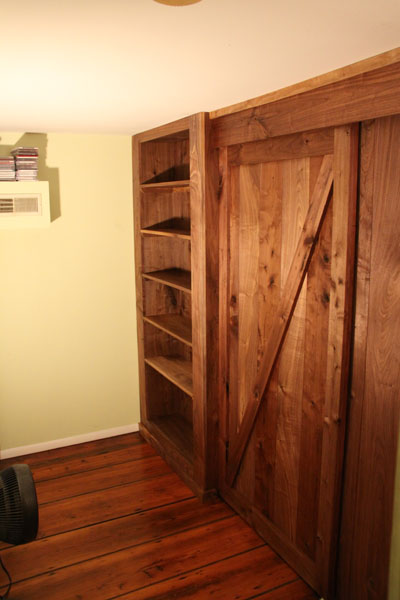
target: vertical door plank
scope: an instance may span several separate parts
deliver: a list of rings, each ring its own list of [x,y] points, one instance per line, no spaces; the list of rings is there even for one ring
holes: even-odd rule
[[[306,277],[299,295],[289,328],[288,328],[279,359],[278,394],[279,416],[277,424],[276,458],[275,479],[274,483],[275,489],[274,521],[291,540],[295,539],[298,491],[299,443],[301,424],[301,401],[303,382],[303,366],[305,321]],[[281,291],[284,290],[290,268],[306,218],[309,205],[309,158],[284,161],[283,172],[282,223],[282,244]]]
[[[361,572],[362,550],[355,554],[353,544],[355,532],[359,526],[360,509],[356,509],[360,502],[359,493],[359,472],[360,450],[364,401],[366,358],[366,350],[368,327],[372,227],[373,223],[373,191],[375,148],[374,149],[375,122],[362,124],[360,137],[359,202],[356,285],[355,308],[355,320],[354,324],[351,399],[349,407],[347,423],[347,446],[345,460],[345,473],[343,495],[343,507],[341,525],[341,536],[339,548],[338,589],[344,599],[357,598],[356,589],[360,584],[359,578]],[[358,593],[363,593],[364,584],[362,584]]]
[[[251,391],[251,387],[257,373],[258,337],[258,294],[259,214],[260,166],[256,165],[240,167],[240,188],[239,195],[240,199],[239,214],[239,319],[238,338],[239,342],[238,355],[239,365],[245,365],[245,371],[240,374],[238,395],[239,423],[242,419]]]
[[[240,167],[239,184],[239,196],[240,200],[239,209],[239,290],[238,363],[240,368],[238,387],[238,419],[240,424],[251,394],[253,383],[257,375],[258,365],[258,344],[259,340],[258,309],[259,220],[260,190],[260,165],[246,165]],[[254,449],[253,440],[250,440],[242,462],[240,475],[236,482],[236,489],[253,498],[254,480]]]
[[[387,597],[388,585],[390,542],[392,530],[393,498],[400,411],[400,352],[398,343],[400,332],[400,248],[399,240],[400,220],[399,198],[400,194],[400,158],[398,147],[400,132],[400,116],[395,116],[363,124],[361,142],[360,196],[360,229],[357,270],[356,329],[354,344],[354,369],[352,383],[352,403],[349,418],[349,431],[346,456],[346,475],[344,489],[344,504],[340,548],[339,575],[339,592],[344,600],[378,599]]]
[[[327,212],[307,275],[307,302],[305,320],[306,325],[304,355],[304,369],[300,445],[299,478],[296,541],[299,548],[311,558],[315,559],[317,529],[317,516],[319,497],[319,488],[321,472],[322,430],[322,409],[325,395],[327,356],[327,346],[329,315],[330,273],[332,226],[332,206],[330,203]],[[322,158],[312,158],[310,164],[310,191],[313,189]]]
[[[371,274],[368,336],[366,361],[367,365],[365,384],[365,407],[370,417],[364,421],[365,435],[361,449],[361,456],[370,456],[370,472],[365,474],[364,489],[371,480],[375,482],[373,498],[370,493],[364,503],[364,518],[374,514],[370,534],[373,545],[369,544],[366,564],[369,586],[376,598],[385,594],[388,582],[388,569],[393,516],[393,500],[399,425],[400,407],[400,246],[399,238],[400,224],[399,200],[400,196],[400,161],[399,156],[400,116],[382,120],[376,134],[376,157],[373,196],[373,232],[371,248]],[[386,167],[382,168],[382,157]]]
[[[321,489],[318,516],[319,520],[318,535],[321,545],[317,560],[318,570],[321,576],[322,589],[328,597],[332,595],[334,582],[332,575],[335,557],[339,519],[339,497],[340,493],[347,398],[349,391],[348,381],[351,343],[352,309],[354,278],[355,230],[356,220],[358,147],[358,124],[335,128],[333,213],[332,218],[332,243],[331,286],[329,308],[328,352],[327,369],[327,383],[324,407],[324,429],[322,449],[322,466]]]
[[[281,253],[282,219],[283,171],[283,163],[281,161],[261,164],[260,199],[260,240],[259,263],[259,312],[258,316],[259,328],[259,355],[258,364],[262,363],[265,347],[277,308],[280,300],[281,282]],[[279,410],[277,393],[278,379],[278,370],[274,369],[270,382],[260,407],[259,415],[255,425],[254,435],[255,439],[255,479],[254,504],[257,509],[269,518],[273,519],[274,497],[274,482],[276,447],[276,429]]]
[[[229,335],[227,326],[229,314],[230,272],[229,264],[230,244],[230,237],[229,233],[230,223],[229,203],[230,193],[230,179],[228,171],[228,155],[227,148],[222,148],[219,153],[219,174],[220,186],[218,191],[219,211],[219,249],[218,253],[219,259],[219,341],[218,374],[219,385],[218,390],[219,405],[218,454],[219,483],[225,480],[226,454],[229,437],[229,418],[230,404],[229,381]]]
[[[230,438],[236,434],[239,424],[239,364],[238,360],[239,352],[239,253],[235,252],[231,254],[229,274],[229,387],[229,426]],[[231,169],[230,186],[231,193],[229,210],[230,214],[230,230],[229,234],[230,244],[230,248],[239,248],[240,230],[240,167]]]

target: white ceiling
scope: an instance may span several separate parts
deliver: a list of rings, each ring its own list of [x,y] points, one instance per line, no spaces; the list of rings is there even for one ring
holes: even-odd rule
[[[1,77],[0,130],[7,131],[117,133],[132,134],[198,111],[208,111],[251,98],[400,46],[400,0],[203,0],[199,3],[181,7],[172,7],[147,0],[0,0],[0,71]]]

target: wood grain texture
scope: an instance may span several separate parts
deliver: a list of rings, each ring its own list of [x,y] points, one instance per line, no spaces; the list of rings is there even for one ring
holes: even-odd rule
[[[239,426],[239,379],[238,375],[239,363],[239,260],[239,253],[235,250],[239,248],[240,230],[240,200],[239,196],[240,188],[240,169],[233,167],[227,175],[229,179],[230,198],[229,199],[229,246],[231,250],[228,260],[230,261],[229,268],[229,286],[227,289],[228,296],[229,338],[227,350],[228,356],[229,382],[229,406],[228,417],[229,421],[228,430],[230,435],[236,434]]]
[[[186,117],[179,120],[166,124],[160,126],[140,133],[135,136],[140,143],[145,142],[151,140],[155,140],[159,138],[163,138],[167,137],[171,139],[182,139],[182,137],[187,137],[187,131],[190,125],[190,117]]]
[[[321,470],[325,475],[321,480],[319,507],[318,540],[322,545],[317,563],[319,567],[323,591],[328,597],[333,596],[335,581],[332,575],[332,565],[335,561],[339,520],[339,510],[347,401],[349,393],[349,379],[354,278],[355,235],[357,196],[358,146],[358,124],[341,127],[335,129],[334,188],[332,224],[332,251],[327,364],[327,384],[323,409],[324,419],[324,434],[322,443]]]
[[[294,159],[298,159],[302,157],[319,156],[333,153],[333,144],[334,130],[333,128],[282,136],[278,139],[272,138],[231,146],[228,149],[229,165],[240,165],[264,163],[271,161],[277,161]]]
[[[38,539],[81,528],[90,524],[99,523],[114,518],[128,515],[138,511],[144,510],[185,499],[194,495],[182,481],[174,473],[165,475],[156,479],[144,480],[130,484],[126,484],[91,493],[46,504],[40,507],[40,518]]]
[[[400,47],[394,49],[329,72],[312,78],[254,98],[212,111],[209,115],[212,119],[276,101],[285,98],[312,90],[321,86],[351,78],[353,77],[400,61]]]
[[[149,236],[168,237],[190,240],[190,231],[184,222],[183,224],[174,222],[168,221],[162,223],[156,227],[144,229],[141,230],[141,234],[145,236]]]
[[[236,547],[238,552],[243,552],[255,546],[259,540],[255,533],[236,516],[170,536],[94,558],[83,563],[38,576],[33,579],[21,581],[15,585],[14,592],[20,600],[42,600],[44,596],[65,600],[80,596],[85,599],[94,598],[108,599],[123,593],[127,593],[178,575],[186,570],[198,568],[207,563],[220,561],[230,556],[232,551],[232,545]],[[289,568],[270,552],[281,569],[283,582],[287,577]],[[98,573],[107,570],[107,577],[98,578]],[[193,554],[193,546],[197,550]]]
[[[99,474],[97,491],[82,488],[84,475],[55,477],[48,485],[46,505],[41,504],[48,535],[29,544],[2,549],[2,558],[9,569],[14,582],[12,598],[46,600],[79,598],[83,600],[110,600],[117,597],[152,598],[192,597],[200,599],[209,593],[214,597],[231,598],[233,580],[243,599],[268,592],[271,600],[281,600],[282,589],[295,590],[303,600],[316,597],[285,563],[267,547],[251,529],[220,500],[210,505],[201,504],[174,475],[168,482],[162,475],[164,495],[159,496],[159,479],[155,470],[152,477],[146,468],[135,492],[124,485],[119,486],[120,496],[114,503],[112,514],[99,505],[99,497],[114,489],[113,473],[118,466],[118,452],[127,447],[122,438],[120,444],[115,438],[115,454],[110,445],[94,442],[71,448],[72,466],[79,456],[84,463],[86,454],[98,467],[87,471],[89,479],[97,469]],[[70,529],[71,519],[63,509],[58,490],[67,486],[70,480],[69,492],[76,490],[77,496],[67,499],[73,513],[75,502],[85,507],[85,521],[78,519],[76,528]],[[68,448],[62,451],[46,452],[42,458],[50,470],[61,457],[68,473]],[[58,514],[57,531],[48,527],[49,506]],[[40,471],[43,462],[38,456],[25,458]],[[138,433],[129,438],[134,446],[143,446]],[[186,498],[173,491],[176,483],[189,494]],[[102,489],[107,480],[100,475],[108,470],[111,488]],[[0,572],[0,594],[5,591],[5,576]],[[140,496],[141,509],[134,507],[136,495]],[[146,443],[155,461],[163,462]],[[177,499],[163,505],[167,497]],[[125,513],[130,504],[133,512]],[[33,475],[36,480],[36,469],[33,465]]]
[[[146,142],[141,141],[141,157],[139,169],[140,177],[140,183],[149,185],[156,184],[156,186],[163,183],[170,184],[175,181],[179,182],[184,181],[189,179],[190,164],[189,163],[189,131],[184,129],[179,136],[173,135],[162,137]]]
[[[313,324],[305,328],[304,351],[304,367],[302,397],[300,401],[301,409],[301,427],[299,443],[299,451],[298,500],[296,522],[296,545],[311,558],[315,558],[317,535],[317,521],[314,516],[318,513],[323,427],[322,411],[325,393],[325,378],[327,358],[326,342],[328,338],[329,308],[331,279],[330,275],[332,236],[332,205],[329,205],[312,260],[307,274],[306,307],[305,319],[307,324]],[[311,190],[313,189],[320,166],[321,158],[315,158],[311,160],[309,181]]]
[[[159,282],[189,293],[191,292],[191,276],[190,272],[182,269],[170,268],[172,269],[166,269],[149,272],[142,274],[144,278]]]
[[[229,341],[228,328],[224,325],[228,322],[229,314],[229,283],[230,279],[229,264],[230,240],[229,232],[230,224],[230,214],[229,209],[230,193],[228,170],[228,153],[226,147],[219,152],[219,186],[218,190],[219,212],[218,220],[219,226],[219,246],[218,250],[219,266],[219,286],[218,290],[219,300],[219,317],[218,340],[219,344],[218,369],[218,442],[217,450],[218,458],[218,487],[221,480],[225,480],[226,458],[229,440],[229,397],[230,393],[229,386]]]
[[[139,185],[142,192],[145,192],[149,190],[156,190],[158,191],[163,190],[172,192],[173,191],[184,189],[189,191],[190,185],[190,179],[179,181],[170,181],[153,183],[143,184]]]
[[[191,306],[191,296],[187,287],[183,290],[165,284],[152,279],[143,278],[144,300],[144,316],[165,315],[180,315],[190,320],[192,315]],[[185,281],[187,286],[189,281]]]
[[[257,373],[258,367],[258,323],[255,317],[257,313],[257,293],[258,283],[259,225],[258,221],[260,178],[260,165],[251,165],[247,167],[241,167],[239,173],[239,194],[238,198],[239,210],[239,231],[238,246],[241,250],[238,254],[238,302],[240,310],[240,316],[238,324],[238,363],[239,371],[236,376],[238,380],[238,392],[237,405],[239,426],[243,417],[251,391],[251,384]],[[249,261],[249,256],[254,259]],[[240,371],[245,369],[246,373]]]
[[[190,232],[190,197],[189,188],[165,189],[152,189],[142,192],[140,198],[140,223],[142,229],[151,228],[155,228],[161,224],[170,221],[180,222]]]
[[[191,257],[192,279],[193,363],[193,391],[194,469],[196,481],[204,490],[216,488],[217,474],[215,456],[217,440],[217,430],[218,410],[216,398],[216,388],[218,384],[218,340],[214,334],[218,329],[218,306],[217,302],[218,282],[218,203],[216,193],[217,155],[210,145],[210,126],[208,114],[200,113],[191,117],[190,159],[191,163]]]
[[[148,542],[152,540],[232,516],[232,510],[222,503],[215,503],[211,505],[201,505],[196,499],[192,498],[178,503],[130,515],[88,526],[79,530],[65,533],[35,541],[35,553],[32,552],[32,546],[10,547],[2,552],[2,557],[13,575],[14,582],[95,558],[100,554],[99,549],[106,546],[107,552],[111,553]]]
[[[35,482],[92,469],[105,464],[113,465],[128,460],[135,460],[155,454],[142,439],[134,433],[124,435],[106,438],[96,441],[96,446],[89,442],[44,451],[33,454],[4,459],[0,460],[0,468],[4,469],[18,461],[28,464],[35,472]]]
[[[170,335],[189,345],[192,345],[192,331],[191,320],[184,316],[179,314],[169,314],[153,315],[144,317],[144,320],[166,332]]]
[[[151,456],[136,461],[129,461],[114,465],[111,473],[109,465],[102,468],[97,468],[91,471],[87,468],[85,472],[74,474],[64,476],[55,490],[54,479],[36,482],[36,488],[38,501],[41,506],[47,503],[65,499],[90,492],[132,483],[149,478],[164,475],[171,472],[159,456]]]
[[[215,459],[218,413],[216,388],[218,384],[218,341],[214,338],[218,327],[218,239],[217,152],[209,145],[210,125],[207,113],[199,113],[184,120],[135,136],[134,145],[136,237],[141,234],[141,240],[136,239],[136,272],[139,279],[138,314],[142,415],[141,431],[164,457],[171,451],[170,464],[200,496],[215,494],[217,466]],[[180,390],[192,398],[191,406],[186,402]],[[181,419],[183,425],[179,436],[175,425]]]
[[[236,439],[229,462],[228,480],[231,485],[235,477],[255,420],[263,394],[270,377],[277,355],[291,319],[297,298],[302,286],[308,263],[327,203],[332,183],[332,158],[329,154],[324,159],[310,205],[310,209],[307,215],[306,224],[302,231],[290,269],[285,286],[282,292],[282,298],[277,312],[277,316],[271,328],[270,336],[265,351],[264,356],[254,388],[243,418],[240,431]]]
[[[260,245],[258,314],[259,330],[259,363],[263,359],[265,347],[281,296],[282,230],[283,173],[284,163],[280,161],[262,164],[261,179],[260,210],[260,229],[263,233],[260,237]],[[255,477],[254,506],[261,511],[268,517],[272,518],[274,511],[274,487],[276,463],[276,431],[279,414],[278,393],[278,368],[272,372],[270,383],[264,394],[254,432],[255,442]]]
[[[157,452],[171,467],[175,472],[179,473],[180,478],[192,491],[198,498],[204,502],[208,500],[207,495],[201,487],[197,485],[194,478],[193,465],[193,426],[186,421],[178,412],[173,414],[154,417],[145,424],[140,424],[140,433]]]
[[[261,165],[246,165],[240,167],[238,194],[235,201],[239,209],[238,236],[237,269],[236,275],[238,286],[238,326],[237,365],[233,365],[233,372],[230,381],[238,380],[237,390],[238,394],[236,405],[237,421],[240,432],[241,423],[252,391],[252,386],[259,367],[259,326],[257,316],[258,311],[259,239],[260,234],[259,221],[260,189]],[[237,490],[246,490],[252,497],[254,488],[254,470],[246,466],[254,464],[254,442],[250,439],[243,457],[241,477],[236,480]],[[231,431],[231,440],[235,439],[236,431]]]
[[[213,136],[215,146],[220,147],[321,128],[341,125],[393,114],[400,113],[400,61],[387,66],[340,81],[328,84],[294,96],[218,118],[213,121]]]
[[[280,594],[291,593],[290,588],[286,588],[287,573],[284,565],[268,552],[264,547],[247,552],[243,552],[228,562],[212,563],[200,569],[196,569],[186,574],[171,585],[166,582],[161,583],[151,588],[145,588],[127,596],[127,600],[168,600],[172,598],[185,598],[195,600],[200,600],[204,598],[212,598],[216,600],[225,600],[234,594],[234,598],[243,599],[259,598],[259,594],[269,589],[269,600],[291,597]],[[304,594],[304,584],[297,581],[297,591]],[[221,582],[228,579],[230,583],[230,591],[225,588]],[[311,598],[315,598],[312,592]]]
[[[230,212],[224,223],[226,265],[221,285],[225,299],[225,343],[228,357],[221,361],[230,386],[224,393],[224,437],[220,444],[221,468],[220,493],[324,597],[331,598],[335,575],[335,557],[348,375],[354,255],[357,160],[357,127],[345,126],[334,131],[334,155],[305,157],[301,140],[292,139],[293,148],[301,148],[298,158],[281,159],[277,138],[274,142],[280,160],[271,160],[270,146],[266,146],[267,162],[228,163],[230,149],[223,149],[225,160],[220,163]],[[242,431],[246,431],[236,474],[232,469],[232,461],[237,460]],[[248,389],[251,398],[242,398]],[[254,402],[254,388],[258,393]]]
[[[152,236],[144,235],[142,239],[143,256],[142,265],[143,272],[149,272],[169,270],[177,270],[186,272],[190,272],[191,263],[190,240],[187,238],[183,239],[176,236]]]
[[[314,589],[318,587],[318,577],[315,571],[315,563],[298,548],[292,544],[288,543],[287,538],[274,523],[255,507],[250,507],[248,499],[236,490],[223,484],[221,487],[221,494],[224,500],[249,523],[266,542],[290,565],[295,565],[296,573],[311,585]]]
[[[356,311],[352,389],[352,402],[350,407],[344,494],[344,505],[340,544],[339,591],[343,599],[386,598],[388,589],[389,558],[392,521],[394,478],[400,414],[399,366],[400,362],[398,339],[400,328],[400,260],[398,234],[400,222],[400,214],[398,200],[400,192],[400,165],[398,147],[400,128],[400,118],[396,116],[363,124],[361,140],[360,197],[360,229],[358,250]]]
[[[146,358],[145,362],[178,387],[191,397],[193,394],[192,363],[177,356],[156,356]]]
[[[296,305],[281,348],[279,357],[277,399],[279,413],[276,425],[277,429],[274,487],[274,521],[290,539],[294,540],[296,535],[299,466],[300,456],[299,438],[301,434],[301,409],[304,363],[305,314],[307,274],[298,293]],[[287,292],[285,288],[288,278],[292,260],[296,253],[296,249],[303,230],[306,226],[306,220],[311,196],[309,186],[309,159],[301,158],[285,162],[283,173],[281,263],[281,297],[285,298]]]
[[[136,314],[138,349],[138,363],[139,381],[140,409],[141,419],[146,421],[147,417],[146,388],[146,383],[144,359],[144,331],[143,318],[145,302],[142,272],[143,255],[142,252],[142,239],[140,234],[141,226],[141,196],[139,184],[140,180],[140,171],[141,149],[138,137],[134,136],[132,139],[132,162],[133,184],[133,205],[134,227],[135,278],[136,302]]]
[[[173,359],[175,356],[186,362],[191,363],[191,348],[187,344],[183,343],[176,337],[171,335],[162,329],[154,326],[146,320],[144,329],[145,333],[145,342],[144,346],[146,359],[159,356]],[[149,383],[151,386],[151,379],[149,379]]]

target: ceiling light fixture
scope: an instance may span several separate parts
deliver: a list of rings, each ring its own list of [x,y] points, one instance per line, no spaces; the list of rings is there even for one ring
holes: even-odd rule
[[[202,0],[153,0],[159,3],[171,6],[182,6],[194,4],[199,2]]]

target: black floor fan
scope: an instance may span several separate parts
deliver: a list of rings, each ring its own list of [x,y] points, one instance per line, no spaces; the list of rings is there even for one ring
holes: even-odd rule
[[[10,544],[15,545],[23,544],[31,541],[36,538],[38,529],[38,507],[35,486],[30,468],[25,464],[17,464],[7,468],[0,472],[0,541]],[[12,583],[10,576],[0,557],[0,563],[8,578],[9,582],[8,589],[4,595],[0,596],[0,600],[8,598]]]

